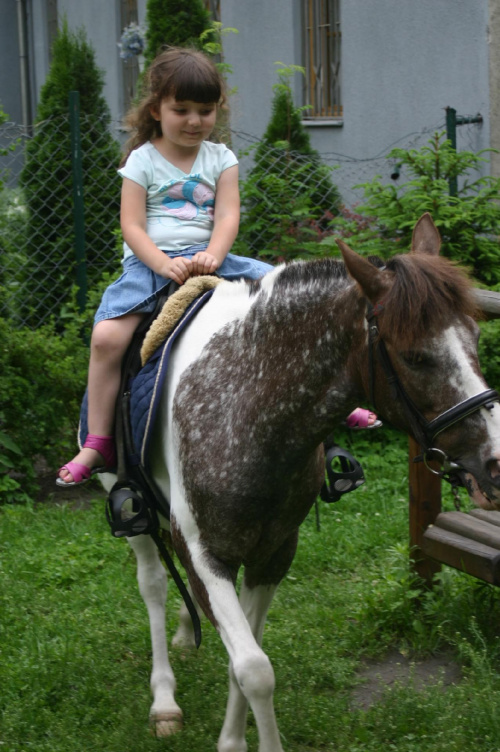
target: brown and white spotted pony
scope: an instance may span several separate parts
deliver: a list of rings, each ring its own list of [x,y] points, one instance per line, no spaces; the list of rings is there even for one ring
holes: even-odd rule
[[[258,728],[260,752],[283,752],[273,706],[274,671],[261,646],[266,616],[274,594],[294,558],[300,526],[314,502],[324,479],[323,441],[358,403],[373,397],[378,413],[387,421],[441,451],[448,465],[475,480],[468,485],[478,503],[500,503],[500,407],[481,375],[477,357],[478,326],[473,322],[474,302],[466,276],[439,255],[439,236],[429,215],[424,215],[415,228],[411,253],[393,258],[380,269],[339,242],[345,263],[331,259],[279,266],[259,282],[220,283],[209,301],[176,343],[154,440],[152,463],[155,479],[171,503],[171,539],[199,605],[218,632],[230,657],[228,708],[218,742],[218,752],[246,752],[245,719],[250,705]],[[165,628],[166,575],[150,536],[144,535],[129,539],[137,557],[139,586],[149,613],[153,650],[151,719],[158,735],[165,736],[182,728],[182,712],[174,697],[175,682],[168,658]],[[189,618],[183,608],[176,644],[193,641]],[[234,586],[241,566],[245,571],[239,597]],[[395,397],[386,361],[399,384]],[[381,359],[378,342],[383,342],[385,355]],[[107,487],[115,479],[102,475]]]

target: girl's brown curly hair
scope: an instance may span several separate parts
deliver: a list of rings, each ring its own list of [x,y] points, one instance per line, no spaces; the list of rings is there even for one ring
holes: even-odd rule
[[[170,96],[179,101],[193,101],[199,103],[217,103],[219,110],[224,108],[226,101],[225,82],[213,62],[203,53],[195,49],[171,47],[158,55],[146,71],[142,88],[143,95],[138,104],[131,109],[125,119],[125,127],[133,133],[124,146],[124,156],[119,166],[123,165],[132,150],[152,139],[162,137],[161,123],[154,118],[151,111],[159,110],[162,100]]]

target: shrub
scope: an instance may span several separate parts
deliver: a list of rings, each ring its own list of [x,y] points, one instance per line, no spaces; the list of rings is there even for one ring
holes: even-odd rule
[[[297,66],[283,67],[278,73],[279,81],[274,87],[271,119],[262,140],[255,151],[255,164],[242,186],[242,200],[243,214],[237,247],[240,253],[258,250],[259,255],[273,259],[288,259],[304,254],[305,247],[308,242],[321,239],[330,221],[339,210],[340,200],[338,191],[331,181],[331,169],[322,163],[318,152],[311,147],[309,137],[301,122],[302,109],[294,106],[290,82],[291,75],[300,70]]]
[[[20,479],[25,493],[32,494],[36,487],[34,463],[35,456],[42,456],[56,467],[61,457],[61,452],[74,445],[79,411],[79,402],[85,385],[88,353],[80,338],[68,331],[63,335],[56,333],[53,323],[43,326],[36,331],[26,328],[19,330],[12,329],[4,319],[0,319],[0,457],[4,458],[0,465],[0,500],[12,500],[5,494],[15,492]]]
[[[489,386],[500,391],[500,355],[498,345],[500,337],[500,319],[495,320],[480,322],[481,335],[478,349],[480,362],[482,371]]]
[[[20,249],[24,247],[24,237],[26,222],[26,217],[20,192],[9,188],[5,184],[8,174],[8,170],[2,169],[0,173],[0,315],[13,315],[15,306],[14,302],[19,284],[18,274],[22,258]],[[6,156],[18,146],[17,142],[13,142],[10,146],[0,148],[0,157]],[[7,122],[8,118],[0,103],[0,127]]]
[[[30,310],[25,318],[34,326],[60,303],[67,299],[74,277],[73,189],[68,101],[70,90],[80,92],[82,163],[84,190],[86,253],[89,286],[99,279],[104,265],[116,258],[112,229],[117,224],[119,215],[120,181],[116,171],[120,156],[120,147],[109,132],[110,112],[102,93],[103,73],[96,67],[93,50],[87,42],[83,30],[72,34],[65,23],[54,43],[51,67],[41,93],[34,134],[27,147],[25,165],[21,177],[29,213],[26,279],[25,286]]]
[[[356,238],[356,249],[366,255],[375,254],[386,258],[410,246],[413,228],[418,218],[425,212],[430,212],[442,238],[442,254],[468,266],[478,280],[487,285],[500,284],[500,206],[498,202],[500,179],[491,177],[474,178],[471,174],[484,162],[483,151],[476,153],[467,151],[457,152],[443,134],[436,133],[426,146],[418,150],[393,149],[387,158],[398,162],[411,179],[400,186],[382,183],[379,177],[360,185],[365,195],[365,202],[356,208],[356,212],[333,220],[331,227],[334,233]],[[449,178],[461,178],[462,184],[457,196],[449,196]],[[334,237],[325,241],[333,245]]]
[[[20,190],[4,187],[0,192],[0,316],[4,316],[14,322],[20,320],[22,304],[22,270],[26,263],[26,257],[24,251],[26,240],[27,213],[23,195]]]
[[[90,292],[86,309],[80,313],[76,302],[77,288],[73,288],[56,326],[54,320],[34,331],[28,327],[16,329],[6,320],[0,317],[0,502],[21,501],[34,494],[37,488],[35,461],[40,456],[55,471],[65,456],[74,454],[81,403],[87,379],[88,357],[88,346],[95,310],[104,290],[120,272],[114,274],[104,273],[101,280]],[[61,331],[61,323],[66,324]]]
[[[145,62],[148,66],[165,46],[200,46],[199,36],[210,27],[210,14],[205,8],[202,0],[147,0],[146,9],[147,39],[145,54]]]

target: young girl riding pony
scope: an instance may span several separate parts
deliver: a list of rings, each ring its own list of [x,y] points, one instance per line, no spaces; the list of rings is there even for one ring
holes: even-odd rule
[[[153,310],[158,296],[171,279],[181,285],[191,276],[216,273],[225,279],[260,278],[274,267],[254,259],[235,256],[229,253],[238,231],[240,211],[237,158],[227,147],[207,140],[215,127],[218,111],[225,101],[223,81],[214,64],[202,52],[172,47],[155,58],[147,73],[145,97],[126,119],[134,132],[127,145],[129,151],[118,172],[123,178],[121,201],[121,224],[124,241],[123,274],[106,289],[97,312],[91,342],[88,381],[88,435],[81,451],[59,470],[58,486],[75,486],[85,482],[95,473],[113,467],[116,458],[113,434],[115,406],[120,384],[122,359],[143,316]]]

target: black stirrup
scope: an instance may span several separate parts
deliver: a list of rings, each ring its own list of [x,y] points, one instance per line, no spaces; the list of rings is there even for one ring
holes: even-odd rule
[[[320,498],[325,502],[330,503],[338,501],[342,495],[354,490],[366,482],[361,464],[347,451],[337,445],[333,445],[328,450],[325,457],[327,477],[320,493]],[[334,465],[339,465],[335,462],[337,458],[340,463],[341,471],[335,470]]]

